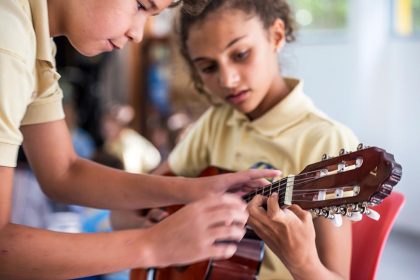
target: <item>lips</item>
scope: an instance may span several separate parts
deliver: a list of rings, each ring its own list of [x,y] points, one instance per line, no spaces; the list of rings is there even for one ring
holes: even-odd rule
[[[112,49],[122,49],[122,47],[115,44],[110,40],[108,40],[108,41],[112,47]]]
[[[246,100],[249,95],[250,91],[251,90],[244,90],[228,95],[226,98],[227,101],[233,104],[238,104]]]

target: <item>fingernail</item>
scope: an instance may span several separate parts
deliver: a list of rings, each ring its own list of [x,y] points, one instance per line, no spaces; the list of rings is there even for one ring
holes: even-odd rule
[[[227,258],[228,258],[234,255],[237,249],[237,246],[229,246],[226,251],[226,254]]]

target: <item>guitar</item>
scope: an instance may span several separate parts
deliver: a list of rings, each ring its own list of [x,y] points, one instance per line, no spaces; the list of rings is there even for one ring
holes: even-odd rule
[[[375,219],[379,218],[376,212],[368,207],[380,204],[392,191],[393,187],[399,182],[402,174],[402,166],[394,161],[394,156],[377,147],[364,147],[361,143],[355,152],[346,152],[342,149],[337,157],[330,158],[324,154],[322,161],[309,165],[297,175],[290,175],[242,196],[247,203],[257,194],[268,196],[274,192],[279,192],[279,206],[285,206],[293,204],[297,204],[304,209],[311,211],[316,215],[330,219],[345,216],[351,219],[364,214]],[[233,257],[227,260],[210,260],[197,263],[187,266],[170,267],[157,269],[136,269],[131,271],[130,280],[199,280],[203,279],[210,280],[224,279],[237,280],[251,280],[257,277],[263,256],[264,249],[262,240],[251,238],[256,235],[251,233],[246,235],[243,240],[239,243],[237,251]],[[204,175],[208,176],[228,172],[215,168],[205,169]]]

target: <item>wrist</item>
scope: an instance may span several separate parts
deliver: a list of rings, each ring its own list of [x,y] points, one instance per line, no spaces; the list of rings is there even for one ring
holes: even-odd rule
[[[187,204],[193,202],[197,200],[203,196],[200,191],[198,180],[194,178],[180,177],[176,177],[177,179],[175,185],[177,187],[173,188],[177,191],[174,194],[174,196],[177,200],[176,204]]]
[[[153,235],[149,229],[137,229],[136,232],[137,238],[135,243],[133,247],[136,251],[136,256],[135,267],[146,268],[159,266],[158,262],[159,258],[157,255],[159,251],[156,245],[156,241],[153,239]]]
[[[323,264],[320,262],[319,258],[314,258],[316,259],[311,259],[307,261],[303,264],[298,266],[291,266],[289,269],[295,280],[302,280],[311,279],[312,276],[318,275],[322,275],[324,274],[320,274],[320,269],[324,268]]]

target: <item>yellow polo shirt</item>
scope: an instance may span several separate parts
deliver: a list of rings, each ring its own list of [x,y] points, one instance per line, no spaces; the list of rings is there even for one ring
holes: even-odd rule
[[[0,166],[15,167],[18,149],[23,140],[22,134],[19,129],[21,125],[27,125],[52,121],[65,118],[61,103],[62,93],[58,85],[59,75],[56,70],[54,57],[56,49],[49,32],[47,0],[1,0],[0,5],[0,139]]]
[[[194,125],[189,133],[175,148],[170,155],[168,160],[171,170],[178,175],[194,177],[199,175],[202,170],[209,166],[214,166],[236,171],[258,166],[271,167],[282,170],[284,176],[291,174],[297,174],[309,164],[320,161],[322,154],[337,155],[341,148],[351,151],[355,151],[359,142],[353,132],[343,125],[331,119],[315,107],[310,99],[303,92],[303,82],[292,79],[286,79],[288,86],[293,89],[290,94],[269,111],[258,119],[251,121],[244,115],[227,104],[210,108]],[[290,274],[278,258],[267,247],[258,279],[265,280],[293,279]]]

